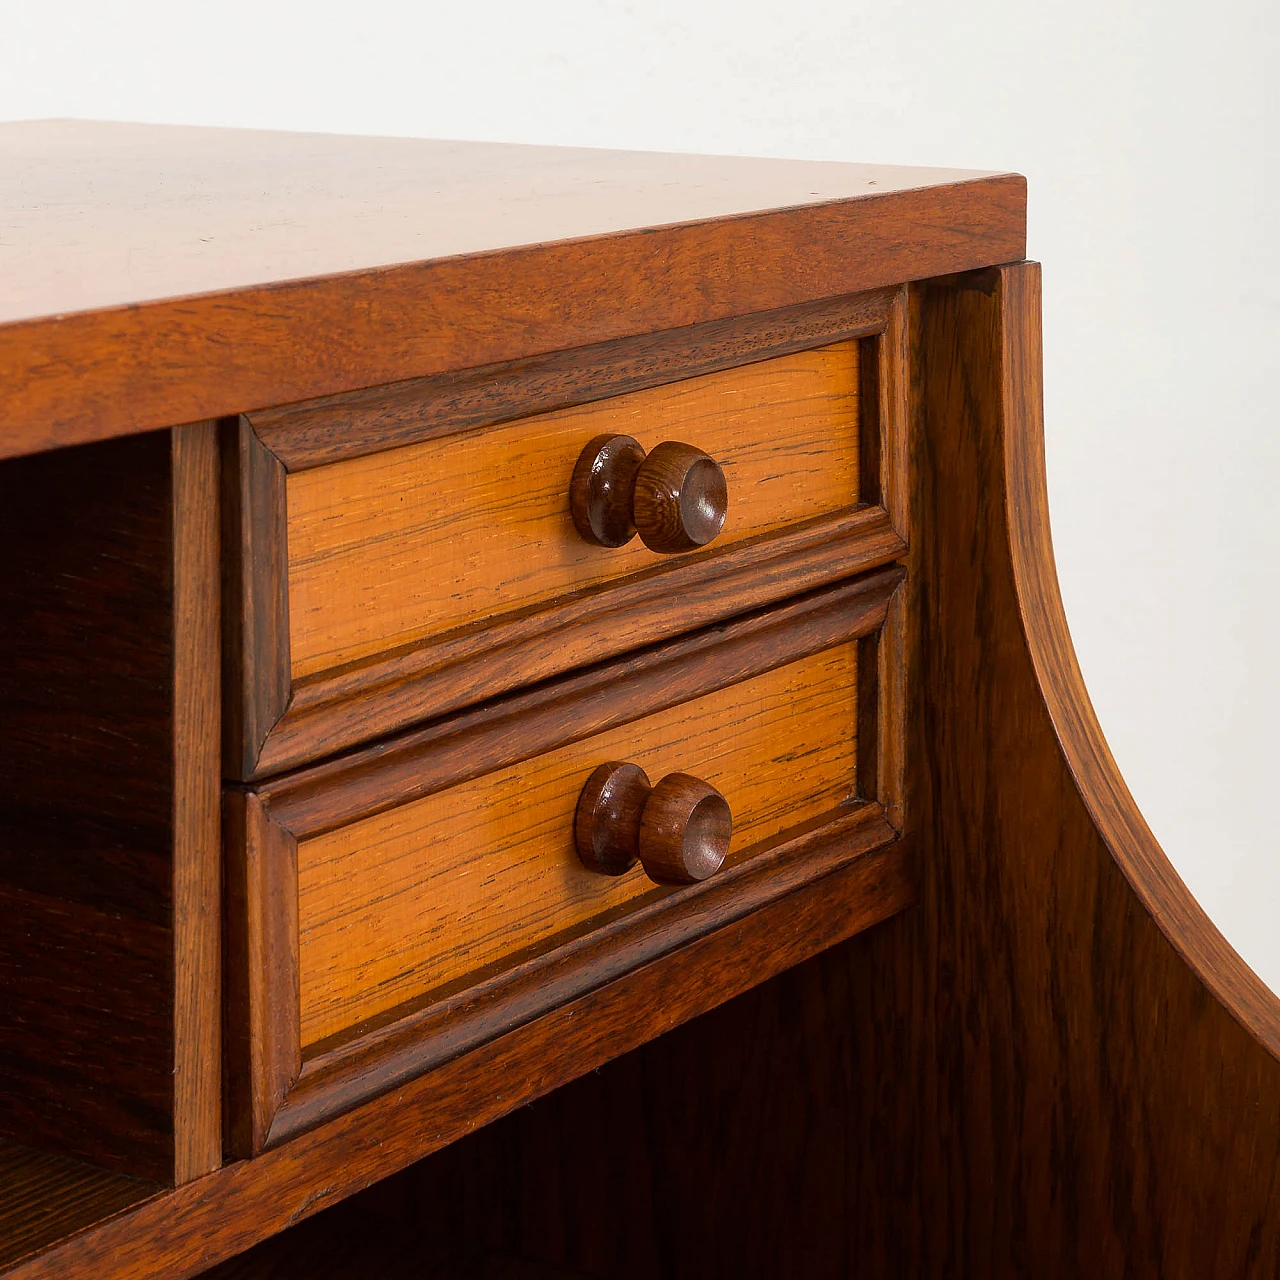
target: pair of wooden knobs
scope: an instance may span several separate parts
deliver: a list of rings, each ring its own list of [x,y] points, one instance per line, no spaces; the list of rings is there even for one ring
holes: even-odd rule
[[[579,536],[593,545],[618,548],[638,533],[647,548],[660,553],[679,553],[709,544],[722,530],[727,512],[727,487],[724,473],[716,462],[695,447],[677,442],[662,442],[647,454],[637,441],[626,435],[598,436],[587,445],[576,462],[570,485],[570,509]]]
[[[621,875],[640,861],[649,877],[658,884],[687,884],[704,880],[719,870],[727,854],[732,832],[732,817],[726,798],[711,785],[682,772],[669,774],[653,787],[642,768],[632,763],[609,762],[600,765],[590,776],[580,795],[575,818],[575,841],[579,859],[590,869],[608,875]]]

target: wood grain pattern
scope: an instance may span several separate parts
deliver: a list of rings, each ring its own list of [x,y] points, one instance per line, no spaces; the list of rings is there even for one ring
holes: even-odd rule
[[[296,843],[288,832],[267,818],[257,797],[230,790],[225,795],[225,1041],[226,1051],[225,1128],[228,1148],[237,1155],[262,1149],[275,1112],[301,1071],[298,983],[298,946],[299,930]]]
[[[555,936],[551,950],[540,944],[429,992],[348,1034],[316,1046],[299,1068],[300,1036],[278,1013],[299,1009],[298,957],[283,942],[251,954],[246,894],[256,895],[258,921],[295,919],[297,888],[294,841],[323,835],[621,726],[864,636],[881,624],[902,570],[886,569],[713,630],[453,716],[388,743],[228,796],[232,958],[229,968],[243,997],[236,1006],[231,1099],[236,1151],[254,1152],[440,1064],[527,1019],[549,1011],[620,974],[840,867],[867,849],[866,816],[832,811],[743,850],[742,859],[707,883],[658,895]],[[271,935],[297,941],[296,925]],[[893,832],[878,819],[877,842]]]
[[[167,1183],[173,1176],[173,826],[174,742],[170,440],[162,433],[5,463],[0,469],[0,540],[6,548],[0,594],[6,624],[0,630],[0,1044],[0,1135],[82,1158],[118,1172]]]
[[[835,807],[855,794],[856,724],[856,647],[845,645],[773,670],[727,689],[299,844],[297,876],[303,1047],[626,905],[660,892],[640,869],[608,879],[580,866],[573,844],[574,813],[581,786],[596,764],[608,759],[632,759],[655,778],[687,768],[725,795],[734,816],[733,849],[742,849]]]
[[[679,558],[599,592],[557,600],[545,608],[506,616],[482,628],[471,628],[309,681],[295,683],[288,710],[269,735],[253,769],[235,776],[264,777],[332,752],[336,744],[353,744],[400,730],[427,716],[442,715],[487,697],[703,627],[719,618],[765,605],[896,560],[906,549],[881,508],[869,508],[809,522],[726,550]]]
[[[235,1163],[82,1233],[6,1271],[4,1280],[64,1280],[69,1275],[93,1275],[96,1280],[134,1280],[140,1272],[164,1280],[184,1280],[520,1106],[844,938],[901,910],[912,901],[912,863],[903,841],[875,845],[840,868],[738,920],[488,1043],[336,1120],[252,1160]],[[715,978],[695,985],[681,979],[692,970]]]
[[[894,559],[905,547],[882,510],[851,507],[703,553],[684,554],[598,589],[575,592],[465,626],[290,683],[280,577],[285,541],[279,460],[263,447],[264,439],[292,469],[359,454],[367,439],[448,436],[522,411],[680,381],[696,373],[811,348],[824,337],[872,335],[859,339],[859,487],[877,500],[886,484],[901,486],[901,477],[883,478],[885,468],[903,466],[900,395],[887,395],[882,386],[903,387],[900,288],[497,365],[253,415],[228,436],[228,483],[241,486],[258,476],[260,495],[229,511],[227,541],[238,562],[228,568],[228,590],[239,603],[229,610],[228,687],[255,691],[228,705],[228,774],[243,781],[280,772],[344,746],[397,731],[418,720],[631,649]],[[261,671],[261,679],[242,685],[241,672]]]
[[[174,668],[173,672],[174,776],[173,808],[174,1014],[174,1179],[180,1184],[218,1167],[222,1156],[221,1025],[221,732],[218,445],[216,424],[206,423],[175,430],[171,444]]]
[[[254,786],[274,821],[301,839],[310,838],[549,751],[740,682],[781,665],[874,631],[884,620],[890,598],[905,574],[899,566],[889,566],[847,582],[810,592],[780,606],[751,613],[727,623],[447,716],[400,736]]]
[[[161,1189],[154,1184],[112,1173],[73,1160],[0,1140],[0,1269],[16,1261],[157,1194]]]
[[[6,197],[21,191],[25,201],[6,200],[4,230],[16,256],[0,318],[4,323],[111,306],[123,306],[447,257],[466,257],[520,247],[733,216],[754,211],[877,196],[994,176],[965,170],[378,137],[217,129],[63,120],[6,123],[0,130]],[[141,221],[153,235],[128,261],[112,255]],[[42,259],[64,264],[57,274],[41,269]]]
[[[811,165],[438,143],[76,125],[8,125],[0,144],[25,145],[21,164],[3,166],[23,184],[20,224],[6,231],[20,261],[34,262],[35,306],[23,306],[16,280],[0,336],[0,382],[6,387],[6,425],[0,449],[10,454],[194,421],[854,293],[1019,257],[1025,246],[1025,181],[1015,176],[829,165],[815,187]],[[146,246],[128,255],[130,279],[75,302],[50,298],[50,284],[92,284],[125,242],[137,247],[140,220],[149,228]],[[390,177],[400,193],[373,218],[364,202],[353,218],[352,192],[383,188]],[[100,251],[91,263],[50,276],[40,244],[65,262],[92,245]],[[68,129],[76,161],[58,164],[42,131]],[[389,145],[427,159],[380,166],[378,148]],[[292,256],[317,232],[322,252]],[[613,170],[609,181],[591,180],[601,164]],[[31,194],[53,186],[44,208]],[[272,216],[252,215],[265,199]]]
[[[220,424],[222,542],[222,643],[225,733],[224,766],[230,777],[243,777],[254,769],[266,737],[285,712],[290,696],[285,474],[283,467],[243,419],[231,419]]]
[[[822,815],[750,850],[708,882],[686,886],[592,923],[590,928],[558,941],[554,949],[534,948],[529,955],[509,958],[488,974],[470,975],[453,990],[445,989],[352,1033],[312,1047],[301,1073],[272,1118],[267,1146],[277,1145],[331,1117],[394,1088],[523,1023],[544,1015],[709,933],[771,906],[782,898],[832,874],[895,837],[876,804],[856,803]]]
[[[716,548],[853,505],[858,501],[857,343],[845,342],[481,431],[290,474],[287,481],[290,663],[295,680],[490,617],[625,577],[653,565],[660,557],[638,543],[615,549],[586,546],[571,525],[568,498],[574,465],[585,442],[600,434],[630,434],[648,451],[664,440],[685,441],[713,457],[726,473],[729,513]]]
[[[918,422],[912,579],[918,617],[909,814],[921,847],[922,892],[917,908],[524,1112],[497,1135],[522,1187],[519,1244],[532,1255],[609,1276],[755,1274],[1045,1277],[1273,1277],[1280,1266],[1280,1066],[1271,1047],[1280,1009],[1229,952],[1151,839],[1109,758],[1074,661],[1053,571],[1041,447],[1038,268],[1026,263],[912,291],[912,377]],[[640,1184],[649,1195],[619,1199],[612,1189]]]
[[[254,432],[290,472],[588,403],[885,330],[897,288],[834,298],[651,333],[375,387],[247,414]]]

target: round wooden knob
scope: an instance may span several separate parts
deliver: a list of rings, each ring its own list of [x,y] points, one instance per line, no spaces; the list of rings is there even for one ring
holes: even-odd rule
[[[660,884],[684,884],[704,880],[719,870],[729,849],[733,821],[727,800],[714,787],[685,773],[669,774],[653,787],[644,771],[634,764],[610,762],[597,766],[581,792],[575,816],[575,840],[579,858],[588,868],[610,875],[624,874],[639,860],[650,878]]]
[[[722,531],[727,513],[727,486],[723,471],[711,458],[692,446],[676,442],[663,442],[650,451],[638,470],[634,486],[633,519],[642,540],[651,550],[667,553],[689,550],[708,544]]]
[[[631,436],[601,436],[592,440],[577,459],[570,486],[570,510],[576,528],[583,539],[595,545],[614,547],[623,545],[638,531],[647,548],[664,554],[685,551],[709,544],[722,530],[727,512],[727,486],[723,470],[709,456],[692,446],[677,442],[662,442],[647,455]]]

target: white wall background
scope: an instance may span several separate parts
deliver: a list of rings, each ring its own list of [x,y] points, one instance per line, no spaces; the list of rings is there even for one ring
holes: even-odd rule
[[[1183,877],[1244,956],[1280,992],[1280,732],[1280,434],[1275,396],[1280,319],[1280,236],[1276,69],[1280,64],[1280,7],[1275,0],[967,0],[634,0],[432,0],[149,2],[0,0],[0,119],[65,116],[1018,169],[1030,178],[1030,255],[1044,261],[1049,472],[1056,551],[1073,633],[1100,718],[1135,795]]]

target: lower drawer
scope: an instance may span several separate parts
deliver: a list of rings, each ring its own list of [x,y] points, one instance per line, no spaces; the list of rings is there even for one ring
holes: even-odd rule
[[[652,881],[641,864],[616,877],[588,869],[575,852],[575,807],[587,779],[601,762],[635,762],[654,782],[675,771],[694,775],[724,794],[732,814],[731,856],[853,798],[856,786],[856,643],[848,642],[721,690],[298,843],[299,982],[301,1031],[304,1048],[476,974],[618,911],[672,891]]]
[[[383,1087],[715,929],[888,837],[865,766],[879,756],[877,706],[883,657],[874,641],[902,572],[892,569],[465,714],[402,739],[229,797],[232,844],[233,1050],[239,1061],[238,1144],[253,1152],[353,1099],[352,1077]],[[372,1069],[391,1054],[395,1071]]]

